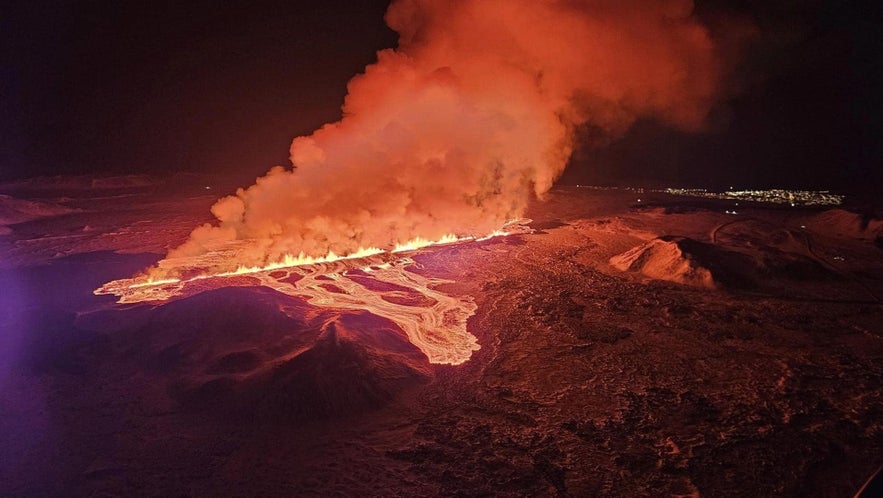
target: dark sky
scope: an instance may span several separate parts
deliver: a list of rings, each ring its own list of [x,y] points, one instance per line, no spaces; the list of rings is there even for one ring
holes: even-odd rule
[[[639,122],[624,138],[604,148],[579,150],[563,180],[572,183],[640,183],[705,186],[836,188],[871,193],[883,190],[883,27],[879,13],[868,6],[871,2],[803,0],[696,1],[698,14],[713,19],[722,13],[750,21],[757,33],[730,79],[736,90],[712,114],[710,131],[702,134],[682,134],[650,122]]]
[[[395,35],[382,24],[387,0],[301,2],[183,2],[37,1],[5,6],[2,16],[2,77],[0,178],[76,173],[148,173],[186,170],[255,176],[275,164],[286,164],[290,140],[338,117],[347,81],[374,59],[375,50],[395,45]],[[788,186],[878,189],[883,185],[883,36],[879,17],[860,3],[828,0],[697,0],[697,13],[715,21],[725,14],[751,20],[759,33],[732,77],[738,90],[715,110],[711,131],[696,136],[677,132],[651,122],[639,122],[626,137],[603,147],[582,147],[561,181],[569,183],[641,183],[705,186]],[[587,129],[583,142],[599,142]]]
[[[396,35],[382,23],[387,1],[258,2],[216,1],[48,1],[18,2],[4,20],[3,43],[13,63],[3,65],[3,115],[12,117],[3,123],[2,176],[87,172],[246,171],[252,178],[275,164],[288,164],[288,147],[293,136],[309,133],[323,123],[338,120],[348,80],[374,60],[377,49],[396,45]]]

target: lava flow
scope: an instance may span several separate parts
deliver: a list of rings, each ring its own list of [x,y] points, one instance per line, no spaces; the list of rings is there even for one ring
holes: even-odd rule
[[[530,200],[544,198],[563,171],[577,142],[576,131],[587,125],[612,139],[623,134],[640,118],[647,117],[687,130],[699,129],[722,91],[720,54],[708,30],[693,13],[692,1],[613,2],[600,7],[593,2],[510,0],[503,1],[399,0],[391,4],[386,16],[388,26],[399,34],[399,46],[377,52],[377,60],[349,82],[341,119],[293,140],[290,150],[291,167],[275,166],[249,186],[217,201],[210,209],[217,221],[198,227],[145,276],[109,283],[95,292],[117,294],[124,303],[164,300],[197,289],[232,284],[234,278],[256,281],[323,306],[365,310],[394,320],[434,363],[463,363],[477,346],[464,324],[475,308],[472,301],[447,297],[431,289],[438,282],[406,270],[414,262],[393,255],[431,245],[480,239],[449,234],[484,234],[525,213]],[[378,291],[336,269],[366,258],[380,260],[367,266]]]
[[[449,235],[435,241],[417,238],[387,251],[375,248],[362,249],[350,255],[340,256],[330,253],[324,257],[287,256],[276,262],[257,267],[239,266],[236,270],[217,272],[194,270],[210,267],[212,260],[227,257],[235,249],[206,254],[197,260],[180,258],[163,260],[160,264],[164,271],[174,267],[180,274],[197,271],[193,276],[153,280],[147,275],[109,282],[95,290],[94,294],[112,294],[119,297],[118,303],[157,302],[194,294],[221,287],[262,285],[293,297],[301,298],[318,307],[345,310],[363,310],[392,321],[399,326],[411,342],[425,354],[431,363],[456,365],[468,361],[473,351],[480,349],[475,337],[467,331],[466,322],[477,308],[470,296],[450,296],[434,288],[450,281],[423,275],[411,270],[420,268],[420,264],[406,254],[425,248],[471,241],[483,241],[496,237],[529,231],[526,225],[530,220],[517,220],[484,237],[460,237]]]

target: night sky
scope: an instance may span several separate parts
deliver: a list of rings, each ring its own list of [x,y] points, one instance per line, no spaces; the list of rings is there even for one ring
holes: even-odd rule
[[[250,179],[276,164],[287,164],[289,141],[339,117],[347,81],[374,60],[376,50],[395,46],[396,35],[382,23],[387,0],[316,2],[122,2],[92,1],[22,2],[4,9],[2,20],[2,112],[0,152],[0,179],[61,174],[215,172]],[[756,27],[756,35],[730,77],[731,95],[713,110],[708,131],[697,135],[674,131],[651,121],[641,121],[624,137],[611,143],[583,129],[580,146],[561,182],[569,183],[763,187],[768,186],[827,188],[873,191],[883,186],[883,63],[883,30],[878,16],[860,3],[816,0],[736,1],[697,1],[697,13],[715,26],[723,18],[737,18]]]

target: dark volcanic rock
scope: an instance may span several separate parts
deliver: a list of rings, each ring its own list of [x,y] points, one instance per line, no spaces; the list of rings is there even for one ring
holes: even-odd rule
[[[272,421],[299,420],[364,412],[382,406],[404,389],[422,383],[430,377],[427,359],[393,322],[368,313],[317,309],[302,301],[266,288],[234,288],[206,292],[149,309],[141,307],[128,309],[136,319],[133,329],[118,331],[115,335],[116,346],[125,358],[133,358],[150,372],[163,376],[173,398],[190,410],[210,410],[215,413]],[[88,322],[99,329],[101,320],[116,327],[126,321],[115,315],[97,314]]]
[[[143,324],[126,335],[128,348],[151,368],[161,371],[200,372],[217,365],[227,355],[247,350],[262,352],[271,357],[283,354],[312,342],[319,331],[306,320],[306,313],[312,307],[304,302],[266,288],[225,288],[207,292],[159,306],[150,312]]]
[[[207,373],[214,374],[235,373],[239,373],[251,371],[261,365],[262,359],[260,354],[252,350],[247,350],[227,354],[214,361],[208,368]]]
[[[345,311],[326,300],[324,309],[267,288],[227,288],[157,305],[113,305],[111,296],[93,296],[96,286],[154,263],[157,257],[94,253],[0,272],[0,494],[11,496],[806,496],[852,496],[880,466],[883,449],[883,307],[883,263],[872,232],[843,214],[816,218],[814,210],[746,208],[736,217],[722,212],[732,206],[708,201],[702,209],[682,209],[627,211],[635,193],[571,189],[535,207],[541,233],[422,250],[408,271],[447,281],[435,290],[473,298],[477,307],[467,326],[481,347],[463,365],[430,365],[394,323],[371,314]],[[87,240],[124,252],[152,237],[155,247],[170,247],[199,223],[181,201],[151,204],[124,220],[117,208],[142,204],[129,197],[89,201],[89,211],[20,224],[0,241],[6,262],[88,249]],[[722,292],[611,273],[608,258],[665,233],[685,237],[660,237],[643,262],[675,253],[674,261],[707,270]],[[405,286],[374,282],[369,272],[349,271],[321,283],[339,285],[347,278],[407,306],[426,304]],[[258,285],[258,278],[243,277],[225,282],[237,286]],[[56,229],[69,221],[76,225],[75,237]],[[136,224],[142,215],[156,221]]]
[[[271,421],[282,421],[354,414],[377,408],[390,401],[402,390],[425,382],[430,376],[426,357],[392,324],[366,313],[357,315],[346,315],[339,320],[327,322],[320,335],[310,348],[285,361],[266,373],[251,379],[243,385],[241,395],[246,407],[253,407],[256,418]]]

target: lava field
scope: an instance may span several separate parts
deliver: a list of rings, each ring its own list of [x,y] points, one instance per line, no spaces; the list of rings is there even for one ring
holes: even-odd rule
[[[851,496],[883,462],[883,337],[881,221],[845,209],[795,208],[744,203],[733,216],[731,200],[691,200],[661,193],[636,196],[633,191],[558,187],[530,208],[528,233],[419,249],[373,275],[356,264],[211,281],[167,300],[117,304],[116,296],[92,294],[105,282],[129,277],[157,261],[202,221],[213,198],[195,188],[157,197],[153,183],[130,180],[108,185],[5,185],[0,191],[0,281],[3,287],[0,303],[0,484],[8,496],[207,496]],[[436,352],[457,346],[456,362]],[[458,334],[456,343],[434,329]]]

